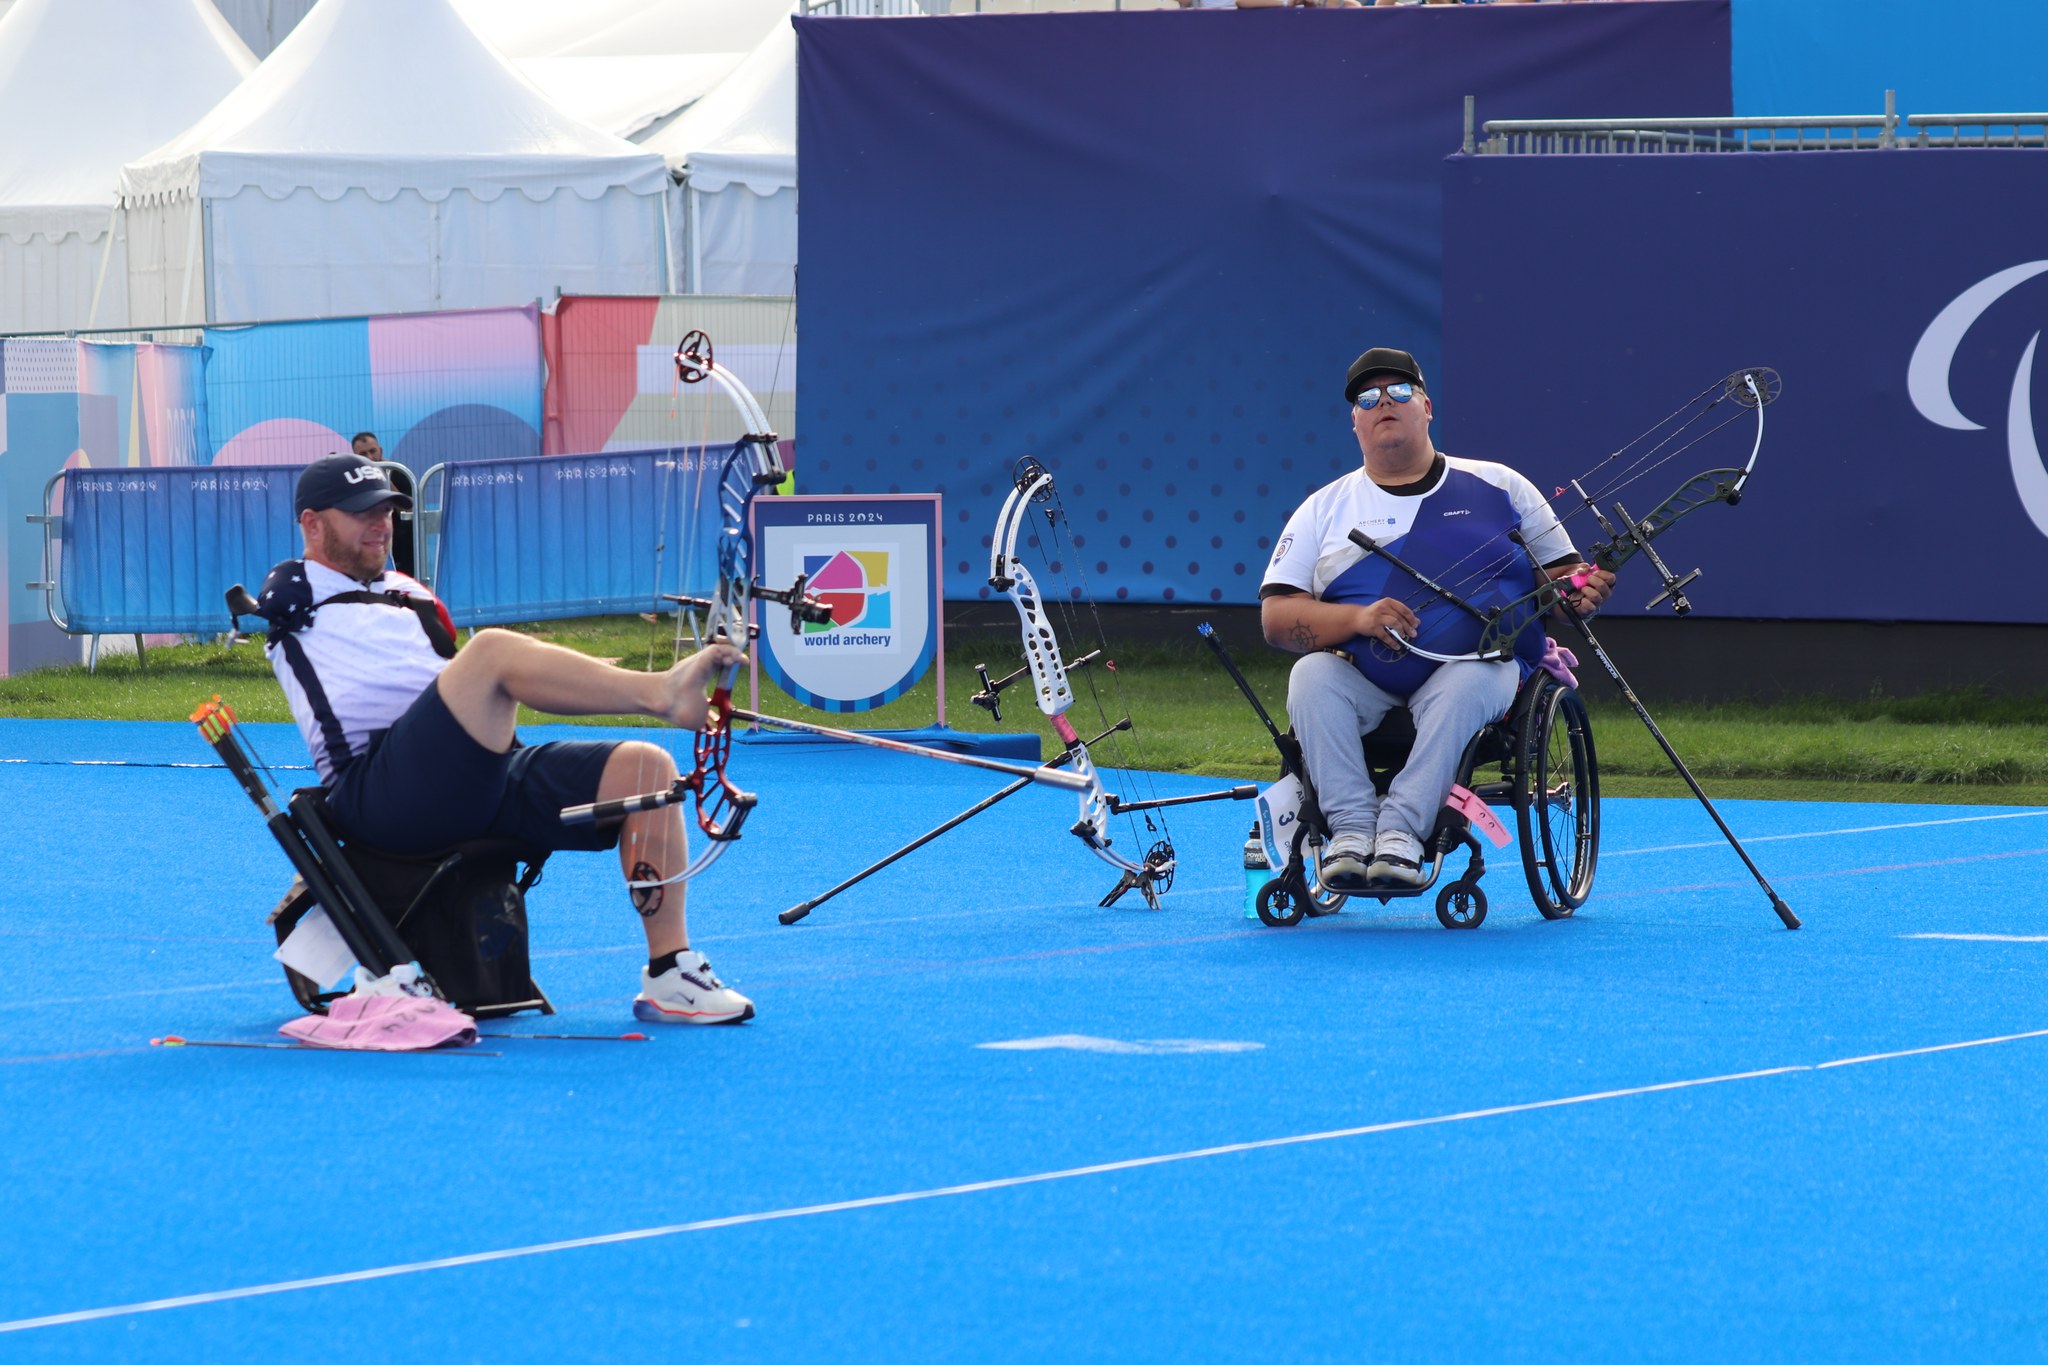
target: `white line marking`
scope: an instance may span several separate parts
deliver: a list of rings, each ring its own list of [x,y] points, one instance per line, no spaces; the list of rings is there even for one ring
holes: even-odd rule
[[[1902,934],[1897,937],[1908,939],[1941,940],[1983,942],[2038,943],[2048,942],[2048,935],[2019,935],[1968,933],[1929,933]]]
[[[1823,1070],[1846,1066],[1857,1065],[2005,1043],[2048,1036],[2048,1030],[2036,1030],[2027,1032],[1864,1056],[1827,1062],[1816,1065],[1813,1070]]]
[[[1064,1034],[1032,1038],[976,1044],[977,1048],[995,1050],[1030,1051],[1058,1049],[1107,1054],[1160,1055],[1243,1052],[1263,1049],[1265,1045],[1257,1042],[1193,1039],[1122,1040],[1084,1035]]]
[[[1979,816],[1906,822],[1896,824],[1747,837],[1744,843],[1758,843],[1921,828],[1990,821],[2048,817],[2048,808]],[[1602,852],[1604,857],[1630,856],[1723,847],[1724,840]]]
[[[1598,1102],[1864,1064],[2046,1037],[2048,1029],[1811,1064],[1798,1064],[1668,1082],[1296,1135],[1251,1141],[915,1191],[730,1216],[163,1299],[1,1322],[0,1334],[393,1278],[415,1273],[472,1266],[554,1253],[818,1215],[886,1207],[1238,1154],[1582,1105]]]

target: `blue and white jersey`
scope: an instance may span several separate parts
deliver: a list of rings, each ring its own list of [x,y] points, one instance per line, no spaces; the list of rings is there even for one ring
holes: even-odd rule
[[[315,562],[304,560],[281,563],[266,581],[258,605],[275,620],[291,622],[291,628],[274,628],[268,639],[268,658],[324,784],[332,782],[341,768],[364,751],[371,735],[389,728],[436,678],[449,661],[438,653],[415,612],[376,602],[331,602],[337,595],[393,592],[433,602],[430,591],[409,576],[390,570],[368,586]],[[311,690],[290,657],[296,650],[311,671]]]
[[[1393,491],[1374,483],[1362,467],[1314,492],[1289,519],[1265,575],[1260,596],[1303,591],[1325,601],[1366,604],[1391,596],[1411,607],[1422,624],[1416,644],[1439,654],[1464,654],[1477,648],[1483,622],[1438,598],[1381,555],[1369,555],[1347,537],[1354,527],[1483,611],[1522,596],[1539,584],[1534,561],[1548,566],[1576,558],[1576,551],[1548,504],[1524,476],[1498,463],[1441,455],[1441,466],[1422,482]],[[1370,680],[1393,695],[1410,696],[1439,665],[1409,652],[1393,658],[1390,647],[1365,637],[1343,647]],[[1532,626],[1516,641],[1525,674],[1544,651],[1541,626]],[[1513,543],[1506,533],[1520,528],[1530,553]]]

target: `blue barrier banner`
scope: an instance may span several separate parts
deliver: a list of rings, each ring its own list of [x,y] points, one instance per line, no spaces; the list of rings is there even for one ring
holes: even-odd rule
[[[671,610],[661,594],[706,595],[715,583],[719,471],[730,447],[676,447],[598,454],[453,462],[429,472],[422,505],[439,508],[439,533],[426,544],[433,588],[460,627],[605,614]]]
[[[1726,115],[1730,108],[1727,0],[1654,3],[984,15],[969,22],[799,18],[799,132],[803,147],[804,489],[819,493],[943,492],[957,588],[984,581],[973,562],[1021,455],[1038,456],[1059,479],[1092,580],[1106,599],[1251,603],[1273,540],[1302,497],[1360,462],[1341,391],[1348,363],[1373,344],[1412,349],[1433,381],[1446,377],[1438,337],[1442,157],[1461,144],[1464,96],[1477,95],[1479,118]],[[1511,214],[1483,224],[1487,252],[1525,261]]]
[[[231,626],[223,596],[233,583],[256,587],[272,566],[299,553],[301,544],[292,510],[298,468],[215,466],[64,471],[55,503],[61,516],[60,596],[66,628],[75,633],[218,633]]]
[[[2048,487],[2040,428],[2048,397],[2034,354],[2048,315],[2048,187],[2039,150],[1905,150],[1694,155],[1452,157],[1447,170],[1445,313],[1450,383],[1435,392],[1439,447],[1520,467],[1545,491],[1588,468],[1705,385],[1742,366],[1771,365],[1783,375],[1783,396],[1766,410],[1766,435],[1741,506],[1703,508],[1656,542],[1673,569],[1705,568],[1689,595],[1700,615],[1813,620],[2048,622]],[[1696,471],[1749,458],[1753,423],[1746,412],[1729,428],[1651,471],[1619,495],[1638,517]],[[1656,581],[1640,560],[1625,570],[1611,610],[1639,614]],[[1582,550],[1598,533],[1582,516],[1568,526]],[[1516,250],[1498,250],[1498,224],[1512,221]]]
[[[934,495],[798,496],[756,500],[752,508],[756,539],[754,561],[761,581],[781,588],[804,576],[808,594],[832,609],[829,622],[792,624],[788,610],[764,601],[755,607],[761,647],[756,656],[777,685],[806,706],[838,713],[866,711],[898,699],[929,672],[943,645],[940,499]],[[944,725],[944,694],[940,680],[937,721]]]

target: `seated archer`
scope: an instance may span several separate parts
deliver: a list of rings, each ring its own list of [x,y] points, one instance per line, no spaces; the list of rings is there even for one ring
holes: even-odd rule
[[[502,629],[479,630],[459,652],[448,613],[421,583],[387,568],[395,510],[411,507],[377,462],[349,453],[310,464],[297,482],[295,507],[306,555],[273,568],[257,598],[257,610],[270,624],[267,653],[327,791],[327,805],[348,835],[396,854],[421,853],[472,840],[506,838],[547,850],[619,850],[631,904],[643,921],[649,956],[633,1012],[646,1022],[738,1023],[754,1016],[753,1004],[717,979],[704,955],[689,947],[680,874],[688,859],[680,806],[636,812],[618,823],[571,827],[560,820],[563,807],[632,796],[674,781],[676,764],[661,746],[640,741],[521,744],[514,729],[519,704],[561,715],[634,713],[701,730],[707,720],[707,684],[714,672],[744,657],[731,644],[715,643],[660,673],[626,671],[562,647]]]
[[[1521,629],[1512,658],[1471,658],[1485,625],[1479,617],[1440,598],[1383,555],[1370,553],[1351,537],[1361,531],[1481,611],[1525,599],[1542,575],[1575,579],[1565,607],[1590,615],[1613,587],[1613,573],[1584,564],[1548,504],[1524,476],[1500,464],[1443,455],[1431,443],[1432,403],[1418,365],[1407,351],[1378,347],[1353,362],[1344,387],[1363,466],[1314,492],[1289,518],[1260,588],[1262,628],[1268,644],[1303,656],[1291,670],[1287,708],[1331,834],[1321,857],[1321,882],[1339,893],[1363,892],[1373,882],[1412,886],[1422,883],[1423,846],[1454,783],[1465,746],[1480,729],[1507,713],[1522,680],[1540,664],[1546,643],[1541,629]],[[1367,771],[1360,740],[1403,704],[1412,712],[1416,739],[1406,763],[1381,799]],[[1424,654],[1469,656],[1441,663]]]

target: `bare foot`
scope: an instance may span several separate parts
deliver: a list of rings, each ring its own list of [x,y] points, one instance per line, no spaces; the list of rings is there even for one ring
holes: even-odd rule
[[[665,694],[664,718],[684,729],[699,730],[704,727],[708,714],[707,690],[715,673],[728,666],[736,665],[745,659],[744,653],[729,643],[715,643],[675,664],[664,676]]]

